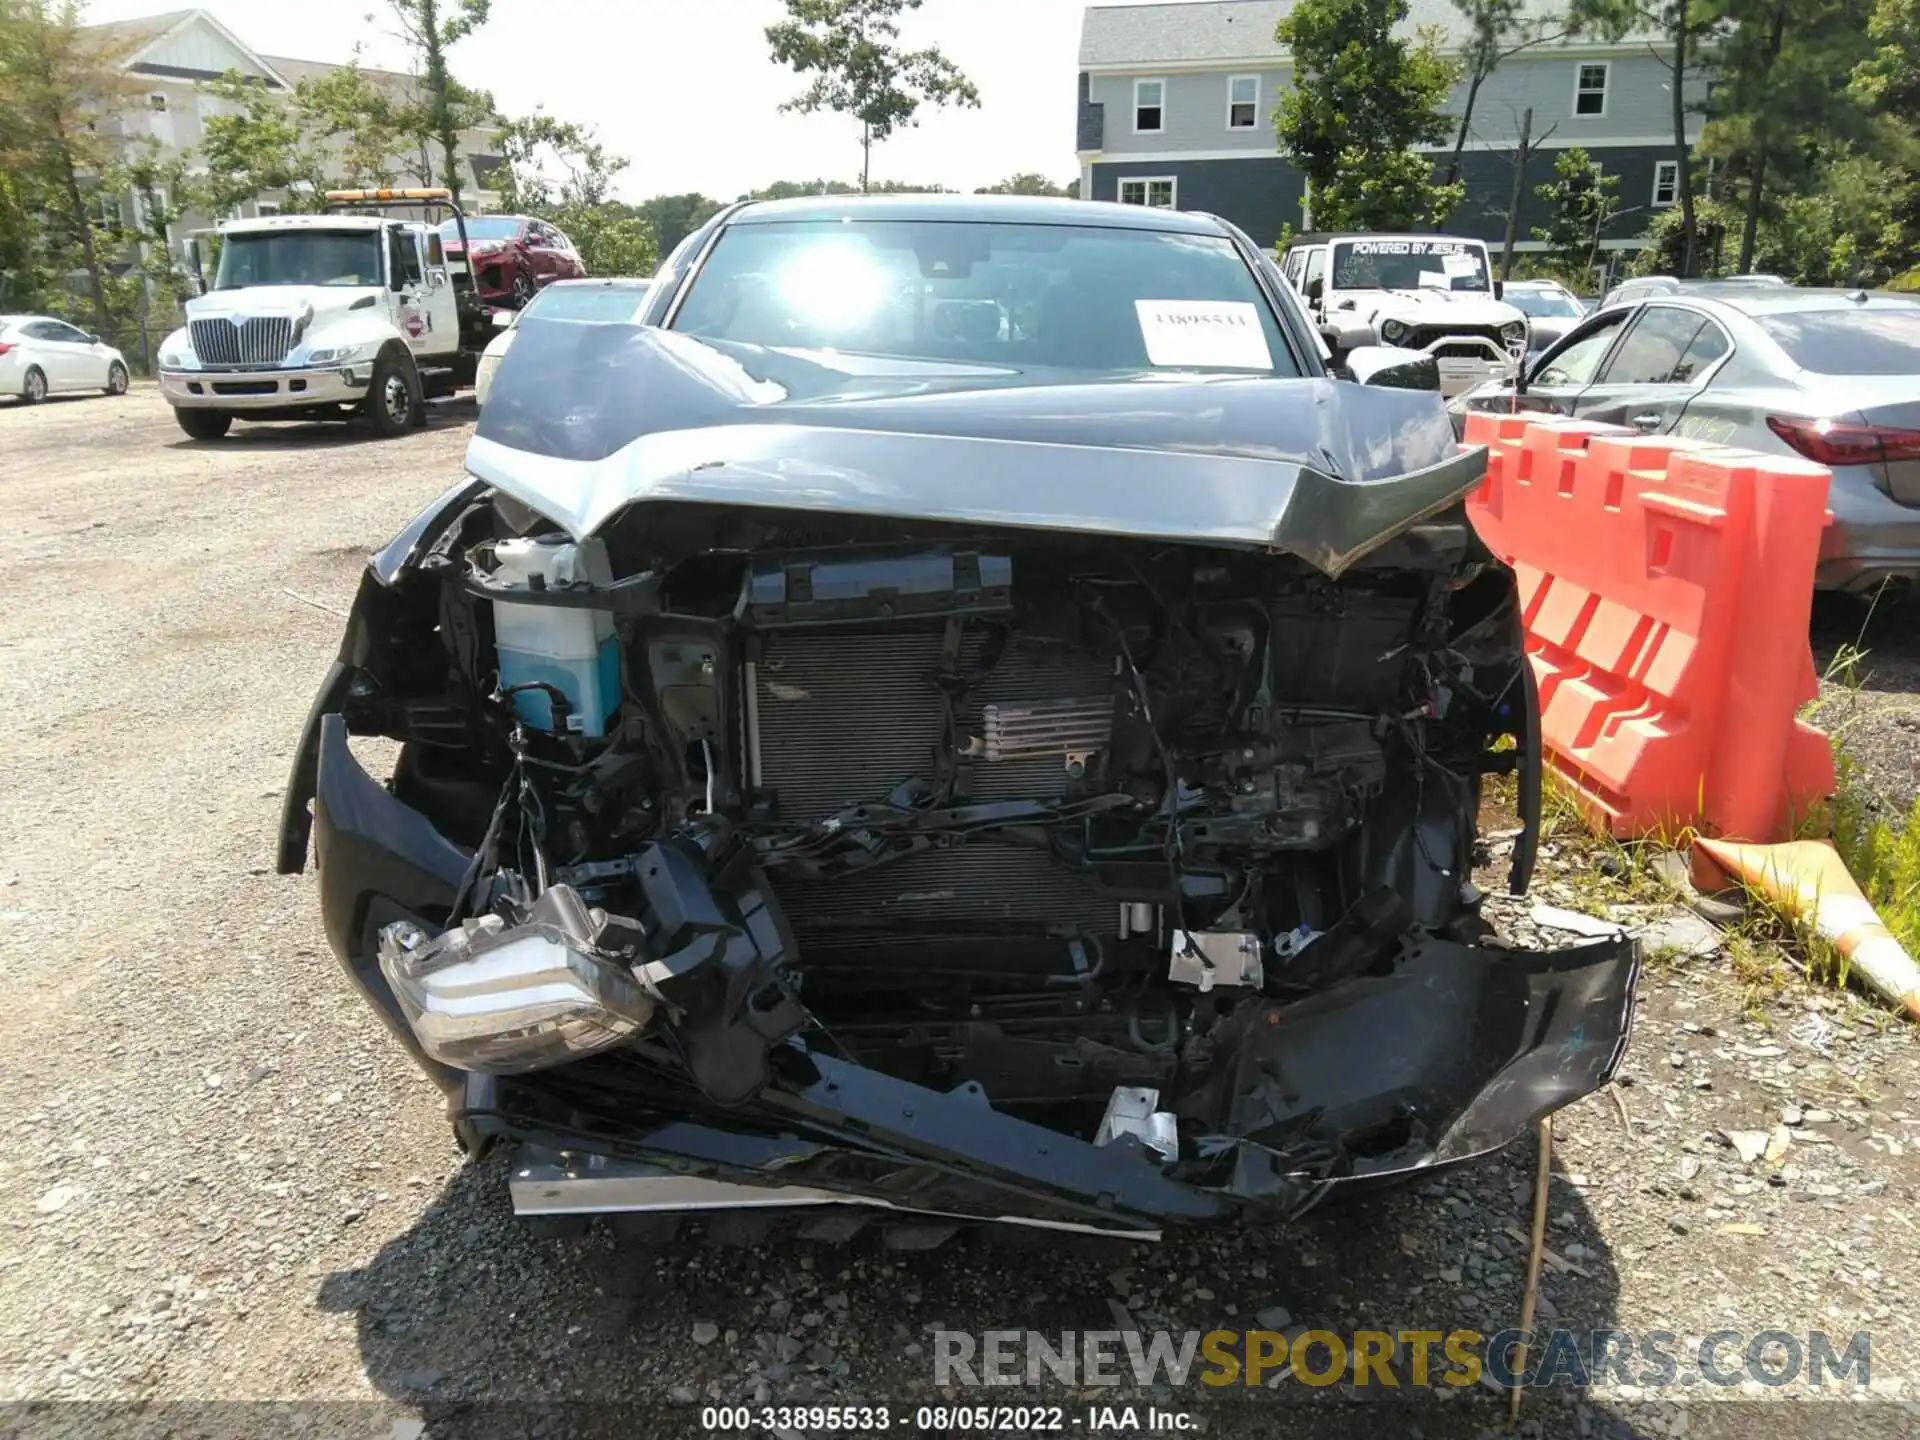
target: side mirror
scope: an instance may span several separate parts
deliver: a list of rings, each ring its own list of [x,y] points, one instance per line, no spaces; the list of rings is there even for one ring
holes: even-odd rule
[[[1437,360],[1422,352],[1387,346],[1368,345],[1354,348],[1346,356],[1345,367],[1353,380],[1361,385],[1439,392],[1441,384]]]
[[[1502,299],[1504,295],[1504,281],[1497,278],[1492,281],[1492,291],[1493,297],[1497,300]]]
[[[1306,282],[1304,296],[1309,303],[1316,305],[1320,303],[1323,293],[1323,277],[1316,276]]]
[[[87,337],[89,343],[93,345],[99,345],[104,343],[101,336],[96,333],[90,333]]]
[[[197,236],[188,236],[183,241],[183,254],[192,284],[193,292],[197,295],[205,293],[205,283],[200,243]]]

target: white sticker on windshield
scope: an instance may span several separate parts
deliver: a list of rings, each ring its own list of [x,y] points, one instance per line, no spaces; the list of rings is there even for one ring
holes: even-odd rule
[[[1434,288],[1447,289],[1451,287],[1447,274],[1437,271],[1422,270],[1418,273],[1417,284],[1418,288]]]
[[[1479,268],[1477,257],[1469,253],[1451,253],[1441,256],[1444,273],[1450,276],[1473,276],[1478,274]]]
[[[1213,367],[1270,370],[1273,363],[1256,307],[1253,303],[1174,300],[1136,300],[1135,307],[1149,362],[1156,366],[1187,367]]]

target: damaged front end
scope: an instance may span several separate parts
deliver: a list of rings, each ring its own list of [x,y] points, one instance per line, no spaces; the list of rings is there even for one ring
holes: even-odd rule
[[[1470,876],[1485,777],[1512,773],[1522,825],[1511,883],[1527,882],[1539,804],[1539,747],[1512,581],[1448,501],[1478,476],[1472,460],[1441,499],[1321,480],[1321,497],[1361,491],[1378,528],[1339,556],[1207,534],[1043,528],[636,493],[582,535],[497,484],[452,491],[374,563],[301,745],[282,836],[281,869],[303,869],[311,831],[329,940],[350,977],[444,1090],[464,1145],[519,1144],[515,1206],[534,1215],[849,1204],[1141,1236],[1248,1208],[1297,1215],[1334,1190],[1473,1158],[1608,1080],[1626,1044],[1638,955],[1626,939],[1534,953],[1486,944]],[[401,742],[391,781],[376,781],[351,752],[355,734]],[[1323,532],[1358,534],[1352,514],[1320,514]],[[1187,455],[1198,490],[1215,458]]]

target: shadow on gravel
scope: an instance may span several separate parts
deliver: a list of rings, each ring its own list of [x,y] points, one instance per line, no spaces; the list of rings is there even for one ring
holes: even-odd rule
[[[1868,669],[1876,660],[1894,663],[1907,662],[1902,668],[1912,669],[1920,659],[1920,597],[1910,591],[1890,586],[1877,596],[1859,597],[1830,593],[1816,593],[1812,612],[1811,637],[1816,669],[1825,674],[1843,647],[1855,647],[1866,652]]]
[[[1505,1430],[1505,1400],[1483,1383],[1437,1384],[1448,1363],[1436,1337],[1428,1390],[1413,1394],[1411,1345],[1396,1343],[1395,1385],[1201,1385],[1209,1361],[1196,1355],[1184,1384],[1135,1385],[1121,1348],[1122,1386],[1066,1385],[1042,1372],[1039,1385],[936,1388],[934,1331],[1036,1330],[1057,1348],[1064,1332],[1165,1331],[1176,1346],[1188,1332],[1328,1330],[1350,1343],[1356,1330],[1496,1333],[1519,1323],[1534,1148],[1530,1145],[1410,1187],[1360,1197],[1289,1226],[1244,1222],[1146,1247],[1042,1232],[966,1229],[935,1251],[893,1250],[879,1221],[840,1246],[775,1235],[749,1247],[722,1244],[721,1228],[690,1221],[666,1243],[640,1243],[595,1222],[577,1238],[539,1239],[511,1215],[500,1158],[458,1172],[412,1229],[388,1242],[366,1267],[327,1276],[317,1298],[322,1311],[355,1316],[365,1373],[391,1399],[428,1407],[571,1403],[648,1406],[646,1434],[698,1430],[701,1405],[891,1403],[900,1429],[922,1403],[1063,1405],[1070,1420],[1104,1404],[1206,1413],[1209,1435],[1477,1435],[1488,1426]],[[1579,1190],[1555,1174],[1549,1244],[1569,1269],[1548,1269],[1541,1321],[1577,1336],[1614,1328],[1619,1282]],[[1533,1435],[1598,1436],[1629,1433],[1563,1385],[1527,1399]]]
[[[213,441],[197,441],[183,435],[167,447],[174,450],[229,449],[276,453],[385,443],[365,430],[355,421],[333,422],[265,422],[257,424],[239,423],[223,438]],[[455,401],[429,406],[427,429],[436,430],[471,424],[478,413],[470,401]]]

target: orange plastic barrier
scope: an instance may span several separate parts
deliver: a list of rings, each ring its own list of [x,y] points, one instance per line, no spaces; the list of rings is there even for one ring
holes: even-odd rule
[[[1546,759],[1577,793],[1590,822],[1621,837],[1687,830],[1760,843],[1787,836],[1807,806],[1831,793],[1835,771],[1826,735],[1796,720],[1798,707],[1818,693],[1808,636],[1815,564],[1826,513],[1829,472],[1808,462],[1563,419],[1470,415],[1465,440],[1489,446],[1489,476],[1467,505],[1479,534],[1516,572],[1530,658],[1537,676]]]

